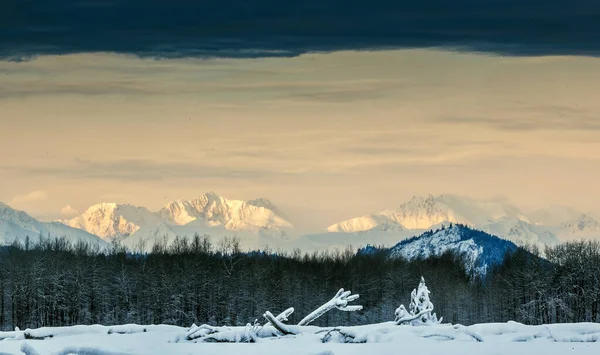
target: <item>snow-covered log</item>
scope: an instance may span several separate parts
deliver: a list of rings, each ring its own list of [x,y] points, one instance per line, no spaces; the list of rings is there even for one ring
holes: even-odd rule
[[[185,337],[186,340],[193,340],[199,338],[205,337],[212,334],[226,330],[229,330],[229,328],[221,327],[215,327],[205,324],[198,326],[195,324],[193,324],[188,331]]]
[[[345,291],[342,287],[333,298],[329,301],[321,306],[301,320],[298,324],[300,326],[306,326],[320,317],[324,314],[331,310],[335,308],[342,311],[358,311],[364,308],[360,305],[348,305],[348,303],[353,301],[359,298],[359,295],[352,295],[350,291]]]
[[[256,320],[254,324],[248,324],[245,328],[239,327],[216,327],[204,324],[200,326],[194,324],[190,327],[185,335],[177,337],[174,342],[254,342],[260,338],[269,338],[290,335],[296,335],[302,333],[315,333],[317,330],[313,327],[307,326],[312,322],[330,310],[336,308],[342,311],[355,311],[362,310],[363,307],[359,305],[349,305],[348,303],[358,299],[360,295],[352,295],[350,291],[345,291],[342,287],[333,298],[326,303],[309,314],[296,325],[289,325],[285,323],[294,311],[294,308],[289,308],[275,317],[270,311],[266,311],[263,315],[267,322],[262,327]]]
[[[272,337],[276,336],[280,333],[287,334],[278,329],[282,327],[273,327],[273,322],[269,321],[263,326],[256,321],[252,324],[247,324],[245,328],[235,327],[216,327],[205,324],[198,326],[194,324],[189,328],[185,336],[176,338],[174,342],[187,341],[218,342],[254,342],[257,338],[266,337]],[[283,324],[294,311],[294,308],[289,308],[275,317],[269,312],[268,312],[275,320],[277,324]]]
[[[259,333],[265,328],[256,322],[253,324],[249,324],[245,327],[214,327],[206,324],[199,326],[194,325],[189,329],[187,333],[183,338],[177,337],[174,342],[202,342],[225,343],[250,343],[255,342],[260,337]],[[271,336],[276,336],[273,332],[269,333],[265,333]]]

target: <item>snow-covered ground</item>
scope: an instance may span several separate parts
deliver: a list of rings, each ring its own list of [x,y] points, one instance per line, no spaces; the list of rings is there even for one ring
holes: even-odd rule
[[[113,327],[97,326],[81,326],[57,328],[45,328],[24,331],[0,332],[0,354],[113,354],[266,354],[311,354],[318,355],[344,354],[396,354],[400,353],[427,354],[459,354],[463,355],[478,354],[600,354],[600,324],[589,323],[528,326],[513,322],[505,323],[478,324],[466,327],[446,324],[423,326],[400,326],[390,323],[340,328],[345,332],[353,335],[355,340],[363,342],[354,344],[340,343],[337,335],[332,335],[325,344],[322,340],[325,333],[315,334],[311,332],[273,338],[260,338],[254,343],[212,343],[174,342],[187,334],[187,328],[162,325],[153,326],[126,325]],[[26,338],[40,338],[49,336],[53,337],[40,340]]]

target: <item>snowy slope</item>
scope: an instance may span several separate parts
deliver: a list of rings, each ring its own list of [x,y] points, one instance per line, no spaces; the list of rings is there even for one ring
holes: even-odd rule
[[[491,234],[503,237],[519,245],[536,245],[541,248],[545,245],[554,245],[560,242],[556,234],[555,228],[530,224],[530,223],[519,219],[509,218],[501,219],[488,224],[476,226],[479,229]]]
[[[56,222],[41,222],[22,211],[16,210],[3,203],[0,202],[0,244],[7,244],[16,241],[24,241],[28,235],[33,243],[39,239],[40,235],[46,237],[49,235],[52,237],[65,237],[74,242],[81,241],[96,245],[105,245],[104,241],[96,236],[85,231],[78,229]]]
[[[518,248],[515,244],[484,232],[472,229],[463,225],[454,224],[452,227],[426,232],[419,236],[400,242],[388,250],[390,258],[401,257],[409,260],[441,255],[447,251],[452,251],[465,256],[467,271],[481,275],[484,275],[491,266],[502,263],[504,256],[507,252],[513,252]]]
[[[593,323],[579,323],[530,326],[514,322],[477,324],[468,326],[445,324],[426,326],[397,326],[392,322],[369,325],[341,327],[345,333],[354,334],[356,341],[365,342],[361,344],[342,343],[333,336],[329,342],[323,343],[322,339],[327,330],[318,334],[304,334],[296,336],[283,336],[275,339],[261,339],[253,344],[235,343],[178,343],[173,340],[187,333],[188,328],[165,325],[125,325],[108,327],[99,325],[33,329],[25,331],[0,332],[0,351],[5,354],[82,354],[113,355],[122,354],[137,355],[166,354],[175,355],[192,354],[215,355],[227,354],[296,355],[358,355],[369,354],[388,355],[405,353],[426,355],[433,354],[456,355],[505,354],[530,354],[561,355],[565,354],[590,355],[599,353],[600,325]],[[41,340],[30,340],[25,337],[26,332],[30,334],[52,336]],[[245,332],[244,327],[232,327],[239,332]]]
[[[538,226],[551,231],[557,238],[561,242],[567,241],[591,239],[600,240],[600,216],[596,216],[592,213],[586,213],[569,207],[554,206],[544,209],[535,211],[530,214],[530,219]]]
[[[366,215],[365,216],[354,218],[335,224],[327,228],[327,232],[344,232],[349,233],[356,232],[360,232],[372,230],[395,231],[401,231],[405,229],[394,217],[394,215],[391,216],[382,213],[378,214]]]

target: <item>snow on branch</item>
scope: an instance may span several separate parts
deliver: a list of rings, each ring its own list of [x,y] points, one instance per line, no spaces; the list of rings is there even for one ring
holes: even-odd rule
[[[281,333],[285,335],[297,334],[298,332],[291,329],[285,324],[271,313],[267,310],[263,316],[271,325]]]
[[[433,311],[432,307],[431,309],[427,309],[423,310],[416,314],[411,314],[407,312],[403,313],[397,311],[396,316],[397,314],[397,317],[395,321],[397,325],[406,324],[410,323],[418,319],[423,316],[424,316]]]
[[[359,298],[359,295],[352,295],[350,291],[345,291],[342,287],[333,298],[329,301],[308,315],[298,323],[298,326],[305,326],[309,324],[317,319],[332,309],[335,308],[342,311],[359,311],[364,308],[360,305],[348,305],[348,303],[353,301]]]
[[[429,297],[430,292],[426,286],[424,278],[422,277],[417,289],[413,289],[411,296],[411,301],[408,312],[402,303],[396,310],[395,313],[396,318],[395,319],[396,324],[401,325],[409,324],[412,325],[419,325],[438,324],[442,322],[442,317],[438,320],[435,313],[432,314],[434,306]]]
[[[286,322],[288,321],[288,317],[294,312],[294,308],[292,307],[287,309],[281,313],[276,317],[277,320],[282,322]]]

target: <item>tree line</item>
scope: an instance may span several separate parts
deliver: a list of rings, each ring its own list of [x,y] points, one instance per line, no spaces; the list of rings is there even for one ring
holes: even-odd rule
[[[297,321],[333,296],[342,287],[361,296],[355,303],[365,306],[361,312],[330,312],[318,319],[315,325],[359,325],[393,320],[395,310],[400,303],[408,304],[411,292],[423,276],[427,282],[436,313],[447,322],[466,324],[514,320],[528,324],[561,322],[600,321],[599,307],[600,293],[600,244],[596,242],[573,242],[546,248],[543,259],[537,250],[519,249],[483,277],[468,275],[461,256],[448,252],[439,256],[416,260],[390,259],[382,248],[369,253],[357,253],[352,249],[305,253],[298,250],[274,253],[268,250],[242,253],[239,238],[226,238],[214,244],[208,236],[197,235],[190,239],[178,238],[170,245],[157,243],[149,254],[131,253],[117,244],[102,252],[83,243],[70,244],[65,238],[46,238],[34,243],[15,243],[0,249],[0,328],[4,330],[80,324],[171,324],[185,326],[204,323],[212,325],[244,325],[259,319],[266,310],[280,312],[290,307],[296,308],[290,322]]]

